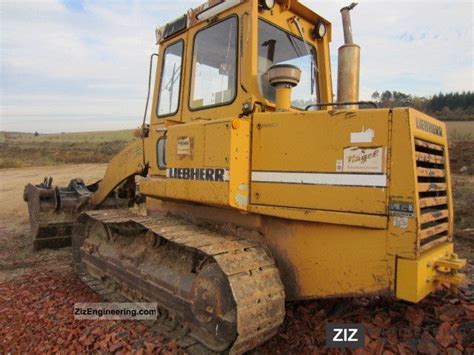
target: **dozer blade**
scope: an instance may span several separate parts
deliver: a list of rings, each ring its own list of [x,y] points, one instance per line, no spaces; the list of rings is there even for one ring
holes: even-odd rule
[[[23,199],[28,203],[29,214],[32,233],[34,240],[34,245],[35,249],[49,248],[59,248],[71,245],[71,237],[73,225],[80,212],[98,208],[90,204],[89,200],[97,187],[97,183],[92,185],[86,186],[82,179],[73,179],[67,187],[57,187],[52,184],[52,178],[45,178],[44,182],[38,185],[29,184],[25,187]],[[130,202],[130,198],[122,199],[115,196],[111,196],[99,208],[126,208]]]

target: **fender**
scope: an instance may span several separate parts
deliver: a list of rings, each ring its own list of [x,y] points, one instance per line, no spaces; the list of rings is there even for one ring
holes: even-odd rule
[[[146,171],[147,164],[145,162],[143,150],[144,142],[141,140],[137,140],[126,147],[112,159],[108,166],[103,179],[99,183],[99,188],[91,197],[91,205],[98,206],[103,202],[111,192],[115,190],[119,185],[130,177],[142,174]]]

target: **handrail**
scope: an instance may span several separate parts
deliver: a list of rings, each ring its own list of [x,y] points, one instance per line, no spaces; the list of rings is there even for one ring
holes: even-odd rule
[[[314,104],[310,105],[305,108],[305,111],[307,111],[311,108],[315,107],[319,108],[320,107],[334,106],[353,105],[368,105],[372,106],[377,109],[378,105],[374,102],[370,101],[359,101],[357,102],[346,102],[326,103],[322,103]]]

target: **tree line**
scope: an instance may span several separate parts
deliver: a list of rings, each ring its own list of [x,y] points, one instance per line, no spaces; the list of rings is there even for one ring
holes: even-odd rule
[[[372,100],[376,102],[381,108],[404,107],[411,107],[444,120],[474,120],[474,92],[468,91],[461,92],[441,93],[435,95],[429,98],[411,95],[396,91],[389,91],[387,90],[380,93],[376,90],[372,95]]]

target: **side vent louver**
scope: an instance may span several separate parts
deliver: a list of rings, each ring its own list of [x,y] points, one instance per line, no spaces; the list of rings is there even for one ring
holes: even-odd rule
[[[415,139],[415,152],[416,160],[420,215],[420,245],[421,251],[432,248],[436,245],[448,240],[449,223],[448,192],[446,177],[445,152],[444,146],[424,141],[425,140]]]

